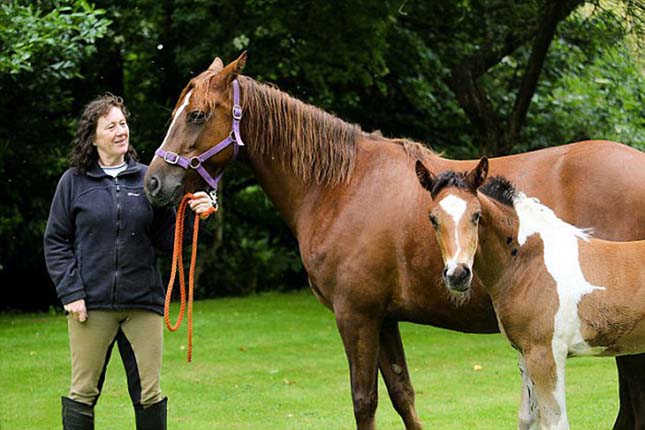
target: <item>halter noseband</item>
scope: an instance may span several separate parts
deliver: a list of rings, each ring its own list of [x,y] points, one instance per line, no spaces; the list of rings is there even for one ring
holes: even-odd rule
[[[239,150],[239,146],[244,146],[240,133],[240,122],[243,112],[240,103],[240,94],[239,83],[236,78],[233,82],[232,132],[223,140],[211,148],[200,155],[189,158],[170,151],[166,151],[160,148],[155,151],[155,155],[160,157],[169,164],[176,165],[185,169],[192,168],[207,182],[212,189],[209,193],[216,206],[216,194],[218,183],[223,173],[224,167],[220,168],[214,179],[202,165],[202,164],[211,157],[217,154],[233,143],[233,150],[234,148],[233,160],[236,160]]]

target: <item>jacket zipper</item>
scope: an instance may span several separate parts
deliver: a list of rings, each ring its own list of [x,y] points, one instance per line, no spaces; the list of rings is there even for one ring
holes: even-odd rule
[[[121,217],[120,194],[120,187],[119,182],[117,177],[114,178],[116,189],[115,193],[116,203],[116,237],[115,246],[114,269],[113,298],[113,307],[116,307],[117,300],[119,273],[118,269],[119,265],[119,248],[120,250],[119,241],[120,229]]]

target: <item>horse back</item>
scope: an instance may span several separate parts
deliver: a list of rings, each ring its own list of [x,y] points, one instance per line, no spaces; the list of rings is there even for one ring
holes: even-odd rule
[[[645,239],[645,153],[619,143],[607,141],[584,141],[575,143],[491,160],[491,174],[502,174],[513,181],[518,189],[528,195],[539,199],[565,221],[579,227],[593,229],[595,237],[619,241]]]

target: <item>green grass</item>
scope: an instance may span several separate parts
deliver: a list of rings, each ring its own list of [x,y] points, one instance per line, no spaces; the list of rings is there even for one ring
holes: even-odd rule
[[[263,429],[352,430],[354,425],[346,360],[332,314],[318,303],[308,291],[289,294],[269,294],[245,298],[198,301],[194,307],[194,343],[193,364],[185,363],[185,325],[176,334],[166,331],[162,389],[169,398],[169,429]],[[430,327],[403,323],[402,332],[412,378],[417,394],[417,409],[426,428],[435,430],[474,429],[514,429],[520,389],[515,353],[500,335],[470,335]],[[0,315],[0,430],[60,429],[60,396],[65,395],[69,382],[69,358],[65,317],[61,314]],[[570,421],[574,429],[611,429],[617,410],[617,380],[614,359],[580,358],[567,361],[567,396]],[[102,395],[96,409],[98,430],[134,428],[134,420],[120,358],[115,348]],[[380,404],[377,413],[378,429],[402,429],[403,425],[390,404],[384,385],[379,382]],[[483,368],[474,371],[474,364]]]

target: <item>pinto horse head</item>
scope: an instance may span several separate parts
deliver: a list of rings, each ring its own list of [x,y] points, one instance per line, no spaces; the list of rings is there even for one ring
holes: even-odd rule
[[[452,171],[444,172],[436,176],[425,167],[421,161],[417,161],[415,168],[419,181],[424,188],[429,191],[432,199],[429,215],[429,219],[433,226],[440,249],[444,265],[442,273],[443,280],[447,288],[456,293],[465,293],[470,289],[473,273],[473,264],[478,245],[478,226],[481,215],[481,207],[477,197],[477,189],[485,182],[488,171],[488,160],[484,156],[473,170],[463,173]]]
[[[216,188],[222,169],[235,158],[242,143],[239,130],[239,124],[242,114],[239,91],[238,78],[246,62],[245,52],[239,58],[225,67],[220,59],[216,58],[208,69],[190,81],[183,90],[172,113],[172,119],[165,138],[157,151],[147,171],[144,184],[147,197],[154,205],[161,206],[177,203],[183,194],[208,187]]]

